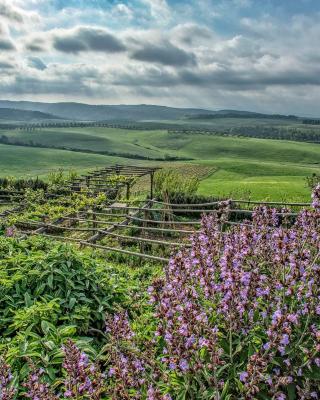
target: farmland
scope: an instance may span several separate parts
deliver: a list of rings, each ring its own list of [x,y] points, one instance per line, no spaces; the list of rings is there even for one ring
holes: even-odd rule
[[[0,0],[0,400],[320,400],[320,46],[320,0],[103,0]]]
[[[135,163],[146,165],[174,165],[175,163],[200,164],[214,168],[215,172],[205,178],[201,183],[198,193],[225,196],[232,194],[259,199],[270,199],[281,200],[285,198],[293,200],[306,200],[310,194],[305,184],[305,177],[319,171],[319,144],[301,143],[291,141],[237,137],[228,137],[223,135],[170,133],[166,130],[132,130],[109,128],[93,128],[38,129],[34,131],[13,130],[0,132],[0,138],[5,136],[7,142],[15,145],[0,144],[0,164],[2,175],[21,176],[25,174],[32,176],[38,175],[44,177],[53,169],[61,168],[85,171],[92,168],[117,162],[131,164],[133,159]]]
[[[0,181],[0,272],[1,298],[0,347],[0,379],[8,399],[32,397],[55,400],[60,398],[161,400],[196,399],[232,399],[299,398],[305,394],[311,399],[317,390],[320,364],[319,351],[319,290],[318,263],[320,186],[308,187],[306,177],[319,172],[319,144],[166,130],[139,130],[99,127],[53,129],[5,130],[1,133],[0,162],[3,176],[12,176]],[[260,204],[260,200],[280,203]]]
[[[0,286],[1,293],[0,338],[0,377],[7,399],[30,398],[57,400],[61,398],[158,400],[282,399],[314,398],[318,385],[320,364],[319,345],[319,284],[318,267],[320,190],[316,180],[308,186],[306,178],[319,173],[319,144],[290,140],[277,140],[203,131],[160,129],[129,129],[91,126],[74,128],[3,129],[0,133],[0,166],[2,179],[0,183]]]

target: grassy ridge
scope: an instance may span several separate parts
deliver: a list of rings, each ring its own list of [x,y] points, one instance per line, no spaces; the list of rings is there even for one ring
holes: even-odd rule
[[[90,154],[78,153],[69,151],[48,149],[43,149],[15,146],[9,146],[0,144],[0,166],[1,176],[14,176],[18,177],[33,176],[46,177],[51,170],[60,168],[77,170],[79,172],[83,172],[96,167],[102,167],[109,164],[118,163],[128,163],[133,160],[127,160],[122,158]]]
[[[9,131],[5,133],[10,142],[30,144],[39,144],[43,146],[54,147],[61,147],[72,148],[80,150],[87,150],[98,153],[105,152],[121,154],[129,154],[133,156],[137,156],[153,158],[157,158],[164,157],[166,153],[156,148],[149,147],[147,148],[142,146],[137,143],[136,134],[135,130],[131,136],[130,133],[132,131],[121,129],[91,128],[83,129],[79,128],[68,128],[64,129],[44,129],[33,131],[25,131],[21,130],[13,131]],[[157,135],[159,131],[148,131],[149,136]],[[173,156],[174,154],[169,154]]]
[[[2,131],[0,135],[6,135],[9,139],[37,143],[48,146],[69,146],[79,150],[106,151],[115,153],[138,154],[150,157],[164,158],[168,155],[193,159],[192,163],[207,165],[216,168],[215,172],[201,182],[200,189],[201,194],[238,195],[252,196],[252,198],[281,200],[289,198],[293,200],[308,200],[310,192],[305,186],[305,177],[320,170],[320,145],[289,141],[190,134],[186,135],[169,133],[165,130],[144,131],[104,128],[69,128],[67,129],[45,129],[33,132],[21,131]],[[71,151],[0,145],[0,161],[1,175],[36,175],[45,176],[50,170],[59,167],[84,170],[112,163],[137,163],[137,161],[124,158],[72,152]],[[149,162],[138,160],[139,164],[149,164]],[[157,162],[156,164],[167,165],[166,163]]]

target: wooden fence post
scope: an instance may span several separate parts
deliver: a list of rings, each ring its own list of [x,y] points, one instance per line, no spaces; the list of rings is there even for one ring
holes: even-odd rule
[[[150,198],[153,199],[154,193],[154,172],[151,172],[150,175]]]
[[[128,183],[130,182],[126,183],[126,200],[128,201],[130,198],[130,183]]]

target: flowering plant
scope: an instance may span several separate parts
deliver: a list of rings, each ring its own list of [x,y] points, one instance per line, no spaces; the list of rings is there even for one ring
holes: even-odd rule
[[[107,317],[105,373],[70,341],[64,347],[64,398],[95,399],[99,398],[149,400],[192,399],[214,400],[241,399],[245,400],[262,399],[319,399],[320,390],[320,185],[313,191],[312,208],[301,211],[294,222],[282,217],[276,210],[261,206],[255,210],[251,220],[227,230],[223,229],[225,220],[224,214],[229,212],[228,203],[224,203],[220,213],[203,217],[201,230],[194,235],[191,248],[183,250],[171,258],[162,277],[156,278],[148,291],[152,313],[150,324],[156,326],[153,338],[142,343],[129,321],[128,313],[123,312]],[[8,399],[13,397],[8,366],[3,365],[1,393],[10,393]],[[42,384],[38,374],[33,373],[26,387],[31,394]],[[56,396],[47,385],[41,387],[52,396]],[[32,376],[39,385],[33,388]]]
[[[221,226],[217,216],[204,216],[201,231],[194,236],[191,251],[184,250],[172,258],[165,272],[165,278],[156,280],[150,289],[151,299],[155,306],[159,323],[156,335],[162,347],[162,362],[166,365],[174,390],[178,394],[181,388],[175,388],[174,381],[187,382],[185,395],[191,398],[217,399],[234,397],[247,399],[266,398],[282,399],[289,398],[311,399],[319,397],[320,361],[320,267],[319,262],[320,240],[320,185],[313,192],[313,210],[303,210],[293,225],[281,224],[276,210],[260,207],[255,210],[252,220],[221,233]]]

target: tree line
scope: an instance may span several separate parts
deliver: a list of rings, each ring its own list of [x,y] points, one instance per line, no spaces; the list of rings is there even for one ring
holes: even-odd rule
[[[247,137],[269,139],[282,140],[286,140],[303,142],[316,143],[320,143],[320,132],[317,132],[295,128],[266,127],[262,126],[253,126],[249,127],[234,127],[227,129],[217,130],[204,128],[204,129],[181,128],[177,128],[168,130],[169,134],[201,134],[233,136]]]

